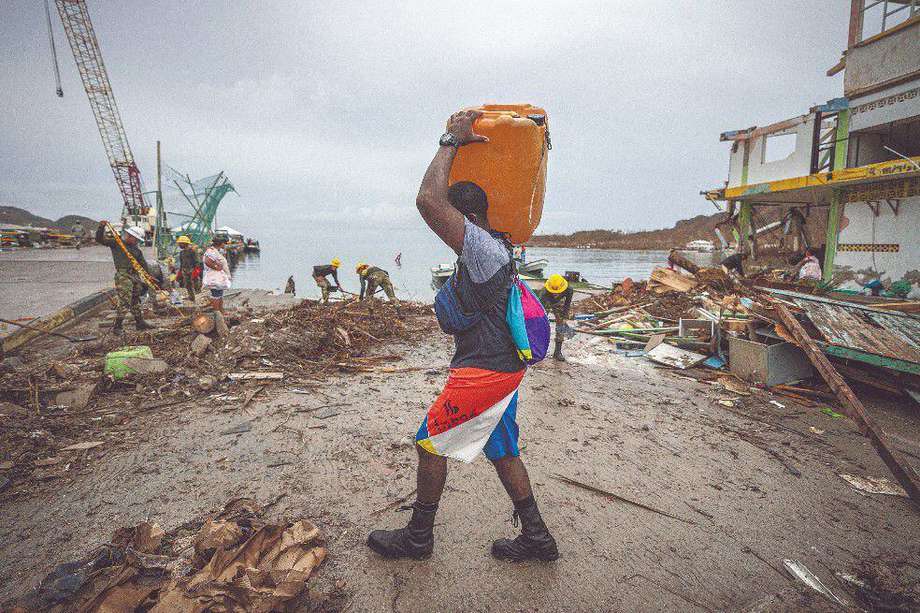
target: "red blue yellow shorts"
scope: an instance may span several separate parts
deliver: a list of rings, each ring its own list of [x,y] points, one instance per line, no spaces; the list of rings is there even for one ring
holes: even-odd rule
[[[430,408],[416,435],[416,443],[431,453],[470,462],[482,451],[490,460],[519,455],[518,440],[519,429],[516,420],[518,389],[526,370],[509,373],[473,368],[456,368],[451,370],[443,391]]]

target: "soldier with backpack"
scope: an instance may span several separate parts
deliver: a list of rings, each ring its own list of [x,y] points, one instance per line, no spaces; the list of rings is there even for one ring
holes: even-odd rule
[[[516,277],[510,244],[491,228],[487,219],[488,197],[477,184],[462,181],[448,187],[449,173],[459,146],[488,140],[473,132],[472,123],[480,115],[472,110],[454,114],[448,122],[448,132],[441,137],[439,148],[426,173],[417,198],[417,207],[428,226],[459,255],[454,273],[439,292],[435,308],[442,328],[454,336],[455,350],[445,388],[428,411],[415,438],[418,455],[417,495],[411,520],[404,529],[372,531],[368,538],[369,548],[386,557],[423,559],[431,555],[434,546],[433,529],[435,516],[446,481],[448,457],[470,462],[482,452],[492,463],[514,506],[513,519],[521,519],[522,533],[514,539],[497,539],[490,550],[496,558],[519,561],[533,559],[550,561],[558,558],[558,549],[539,512],[526,469],[519,455],[517,422],[518,390],[527,369],[521,346],[528,341],[520,338],[521,324],[510,330],[506,312],[508,305],[521,307],[527,298],[529,314],[518,308],[528,320],[536,307],[545,321],[545,315],[534,297]],[[544,338],[548,344],[548,323]]]

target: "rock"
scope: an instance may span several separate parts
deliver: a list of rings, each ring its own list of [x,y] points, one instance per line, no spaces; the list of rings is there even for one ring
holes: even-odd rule
[[[210,338],[202,334],[198,334],[192,342],[190,348],[192,353],[196,356],[200,357],[207,351],[212,342]]]
[[[226,338],[229,334],[229,328],[225,319],[223,315],[219,312],[214,312],[214,327],[217,334],[220,338]]]
[[[168,363],[162,360],[158,359],[131,357],[123,358],[123,365],[130,370],[130,374],[142,376],[162,374],[166,373],[169,369]]]
[[[96,388],[95,382],[94,383],[83,384],[72,390],[60,392],[55,396],[55,404],[69,407],[73,409],[80,410],[84,409],[89,402]]]
[[[203,391],[208,391],[214,388],[218,381],[216,377],[209,375],[205,375],[198,378],[198,384],[199,388]]]

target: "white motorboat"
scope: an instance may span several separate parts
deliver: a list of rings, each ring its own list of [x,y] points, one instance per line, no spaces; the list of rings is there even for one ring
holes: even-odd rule
[[[544,273],[549,263],[547,259],[538,259],[530,262],[522,263],[518,262],[517,267],[518,271],[522,278],[529,280],[534,279],[542,281],[544,277]],[[447,280],[454,271],[454,264],[441,264],[430,269],[432,278],[431,286],[435,289],[439,289]]]

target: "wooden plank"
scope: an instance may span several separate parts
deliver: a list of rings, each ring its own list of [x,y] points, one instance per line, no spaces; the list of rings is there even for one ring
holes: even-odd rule
[[[793,314],[782,303],[776,303],[775,308],[782,322],[794,337],[801,348],[839,400],[847,416],[854,420],[862,433],[869,439],[884,462],[914,503],[916,509],[920,511],[920,479],[910,465],[900,463],[890,450],[889,446],[882,433],[859,400]]]
[[[866,352],[856,349],[834,345],[824,345],[822,350],[829,355],[846,359],[852,359],[875,366],[912,374],[920,375],[920,364],[897,359]]]

